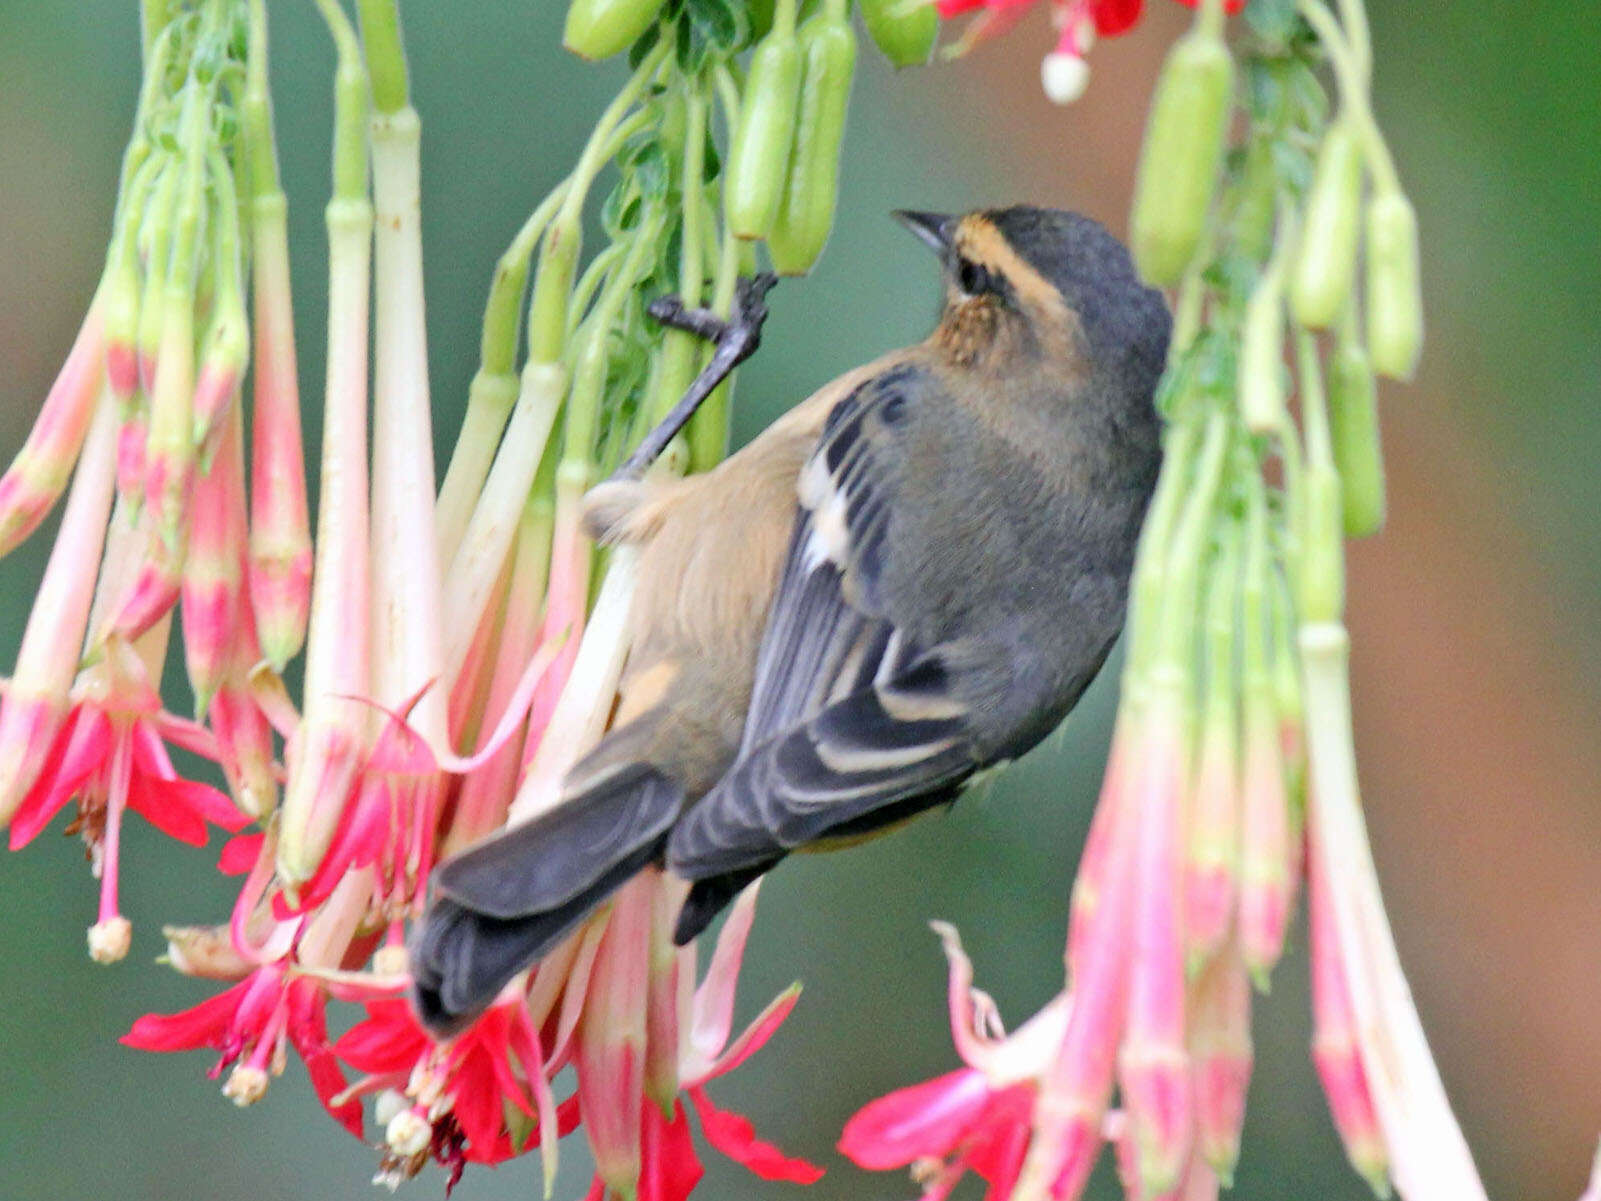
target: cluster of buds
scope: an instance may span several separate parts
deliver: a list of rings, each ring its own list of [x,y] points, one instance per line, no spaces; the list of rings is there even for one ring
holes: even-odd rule
[[[1252,1060],[1252,983],[1265,992],[1305,880],[1308,897],[1315,1064],[1350,1161],[1382,1196],[1392,1184],[1407,1200],[1485,1195],[1440,1084],[1394,950],[1368,847],[1356,783],[1343,621],[1343,538],[1373,532],[1384,514],[1373,374],[1409,378],[1421,344],[1415,223],[1368,105],[1368,35],[1361,0],[1345,0],[1339,21],[1318,1],[1252,4],[1239,98],[1219,0],[1204,0],[1192,30],[1173,48],[1153,100],[1131,222],[1136,263],[1149,283],[1178,287],[1173,352],[1157,402],[1168,419],[1164,466],[1136,559],[1122,697],[1103,787],[1073,891],[1063,993],[1008,1039],[983,995],[970,993],[971,970],[948,929],[953,1036],[968,1068],[870,1104],[846,1127],[841,1149],[868,1168],[914,1166],[928,1198],[942,1198],[968,1169],[990,1181],[993,1197],[1069,1201],[1080,1196],[1103,1143],[1111,1141],[1129,1198],[1211,1198],[1230,1179],[1238,1154]],[[1331,63],[1340,105],[1332,120],[1317,71]],[[1301,423],[1290,418],[1285,344],[1291,348]],[[1366,338],[1358,317],[1358,257],[1365,259]],[[1244,138],[1228,145],[1239,103]]]
[[[0,710],[0,821],[9,821],[11,847],[25,845],[70,800],[101,888],[98,919],[88,935],[93,956],[108,963],[126,954],[130,933],[118,902],[120,823],[130,808],[182,841],[204,844],[207,822],[234,830],[272,810],[276,794],[269,723],[249,692],[247,675],[265,650],[257,631],[271,632],[277,655],[293,655],[304,629],[310,561],[299,423],[286,311],[290,299],[280,196],[274,243],[270,199],[276,187],[260,65],[247,61],[248,19],[241,4],[180,5],[146,28],[143,84],[123,168],[105,271],[75,344],[29,438],[0,483],[0,552],[12,550],[41,523],[73,476],[63,518]],[[241,388],[250,346],[245,264],[252,255],[264,264],[257,276],[255,451],[258,461],[253,511],[247,513]],[[172,615],[181,605],[184,656],[196,703],[194,722],[163,714],[158,695]],[[234,799],[178,777],[165,747],[167,740],[222,762]]]
[[[26,538],[73,479],[57,542],[0,713],[0,815],[20,848],[71,801],[103,889],[89,948],[103,962],[125,956],[133,934],[116,903],[120,820],[130,808],[176,839],[203,845],[210,824],[231,832],[218,868],[242,879],[228,922],[166,928],[167,963],[224,990],[181,1013],[140,1017],[123,1042],[154,1051],[212,1048],[227,1097],[248,1106],[298,1054],[329,1114],[358,1138],[377,1126],[381,1179],[394,1185],[436,1159],[456,1179],[466,1162],[494,1163],[540,1148],[550,1186],[560,1138],[582,1125],[597,1162],[596,1192],[679,1201],[701,1176],[683,1094],[708,1143],[764,1177],[811,1181],[820,1171],[758,1139],[745,1119],[714,1106],[704,1086],[754,1053],[788,1016],[799,990],[786,991],[741,1035],[732,1035],[734,993],[757,894],[737,902],[699,986],[695,950],[670,939],[684,886],[647,870],[453,1040],[435,1042],[410,1012],[405,939],[437,860],[556,802],[563,773],[603,733],[615,707],[634,572],[628,551],[597,552],[581,533],[582,497],[669,410],[698,371],[706,349],[647,320],[647,301],[671,291],[726,313],[761,241],[783,270],[806,271],[828,236],[855,44],[844,3],[831,0],[803,24],[787,0],[764,30],[731,1],[728,21],[703,21],[680,5],[574,2],[568,44],[591,58],[634,47],[632,71],[567,177],[536,208],[495,267],[464,423],[441,488],[434,490],[420,219],[419,138],[394,0],[359,0],[359,29],[337,0],[317,0],[335,45],[333,184],[328,206],[328,335],[316,539],[309,532],[283,195],[272,134],[265,0],[146,2],[144,81],[103,282],[34,432],[0,485],[0,551]],[[726,384],[663,457],[659,470],[703,469],[726,453]],[[172,612],[179,612],[196,718],[169,715],[159,694]],[[168,742],[219,762],[227,792],[178,775]],[[361,1004],[367,1016],[331,1042],[329,1004]],[[581,235],[597,209],[606,243],[585,261]],[[283,676],[305,648],[298,705]],[[241,394],[254,329],[252,404]],[[555,1080],[570,1067],[577,1088],[558,1101]],[[708,148],[720,130],[731,150],[719,161]],[[734,60],[754,46],[748,75]]]

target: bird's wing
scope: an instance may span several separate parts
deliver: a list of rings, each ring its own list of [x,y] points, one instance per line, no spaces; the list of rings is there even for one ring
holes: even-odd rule
[[[914,368],[902,365],[871,379],[835,406],[800,480],[801,508],[762,644],[740,757],[716,787],[677,822],[668,845],[668,864],[678,874],[694,881],[749,869],[826,835],[856,832],[903,815],[948,792],[979,765],[968,735],[968,708],[954,693],[945,647],[919,647],[898,624],[884,584],[910,419],[908,390],[921,382]]]

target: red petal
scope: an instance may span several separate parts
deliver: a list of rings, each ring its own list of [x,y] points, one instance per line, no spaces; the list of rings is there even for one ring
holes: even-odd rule
[[[1016,1111],[1011,1114],[991,1114],[994,1120],[991,1135],[972,1150],[969,1161],[971,1168],[991,1184],[984,1201],[1007,1201],[1016,1182],[1031,1136],[1032,1089],[1025,1085],[1018,1085],[1006,1091],[1008,1095],[1021,1094],[1022,1105],[1009,1107]]]
[[[163,780],[136,773],[130,780],[127,800],[128,808],[139,813],[162,833],[178,841],[195,846],[203,846],[207,840],[206,822],[176,793],[177,786],[187,782]],[[200,789],[204,785],[192,785]]]
[[[145,1050],[162,1052],[222,1046],[229,1028],[251,982],[247,979],[187,1010],[172,1014],[147,1014],[136,1020],[129,1032],[119,1040],[124,1045]]]
[[[333,1045],[332,1053],[358,1071],[374,1075],[409,1071],[427,1048],[428,1038],[412,1017],[408,1002],[399,999],[373,1001],[367,1005],[368,1017],[344,1033]]]
[[[848,1121],[841,1136],[838,1149],[862,1168],[880,1170],[901,1167],[923,1157],[944,1158],[981,1118],[992,1097],[985,1077],[976,1069],[961,1069],[937,1078],[893,1092],[865,1106]]]
[[[787,1018],[797,1002],[802,991],[797,983],[778,996],[758,1018],[730,1044],[723,1056],[711,1064],[696,1083],[729,1073],[741,1065],[767,1042]]]
[[[327,1112],[355,1138],[362,1138],[363,1114],[360,1102],[353,1098],[337,1106],[331,1104],[332,1099],[345,1090],[347,1083],[328,1044],[324,1009],[323,996],[313,981],[301,980],[290,986],[288,1031],[290,1039],[305,1063],[315,1092]]]
[[[1138,21],[1142,12],[1143,0],[1092,0],[1091,11],[1097,34],[1104,37],[1117,36],[1130,30]]]
[[[703,1168],[695,1152],[689,1126],[681,1101],[675,1101],[673,1120],[668,1122],[657,1105],[647,1099],[643,1103],[642,1160],[639,1201],[685,1201],[703,1176]]]
[[[218,864],[218,871],[226,875],[238,875],[247,873],[257,862],[265,836],[261,833],[239,835],[228,840],[223,847]]]
[[[454,1115],[468,1141],[467,1158],[473,1162],[494,1163],[510,1158],[515,1152],[504,1129],[504,1115],[501,1095],[495,1081],[489,1054],[482,1046],[476,1046],[460,1061],[452,1086]]]
[[[16,851],[32,840],[102,764],[109,750],[111,738],[109,721],[98,711],[80,706],[59,732],[49,751],[44,771],[25,796],[13,818],[9,836],[9,848]]]
[[[752,1124],[742,1116],[718,1109],[710,1101],[703,1088],[689,1088],[688,1093],[699,1117],[705,1137],[718,1151],[764,1179],[789,1181],[802,1184],[811,1184],[823,1176],[824,1170],[804,1160],[784,1155],[777,1147],[756,1138]]]

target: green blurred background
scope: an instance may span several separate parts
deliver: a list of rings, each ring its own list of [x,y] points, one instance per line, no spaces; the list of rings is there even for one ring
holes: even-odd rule
[[[1393,517],[1383,536],[1352,551],[1357,728],[1376,851],[1404,960],[1451,1095],[1494,1198],[1576,1198],[1601,1124],[1601,564],[1601,353],[1596,342],[1601,194],[1601,6],[1558,2],[1418,4],[1373,0],[1379,111],[1422,219],[1430,340],[1419,382],[1386,392]],[[808,987],[796,1014],[765,1052],[714,1091],[770,1137],[829,1166],[814,1201],[912,1197],[907,1178],[859,1173],[830,1150],[842,1121],[868,1098],[954,1066],[943,1007],[943,966],[926,918],[958,922],[985,986],[1015,1023],[1059,987],[1066,898],[1106,745],[1116,677],[1109,669],[1058,737],[952,813],[852,852],[789,863],[768,884],[744,979],[743,1014],[798,976]],[[204,1077],[207,1055],[146,1056],[114,1042],[139,1013],[190,1006],[209,990],[153,965],[162,922],[221,918],[232,894],[209,870],[212,854],[174,846],[135,820],[126,836],[124,905],[137,930],[130,960],[102,969],[83,954],[95,894],[77,840],[50,836],[0,864],[0,1196],[19,1201],[83,1198],[368,1198],[375,1157],[322,1117],[297,1065],[253,1111],[236,1112]],[[961,208],[1023,199],[1078,208],[1123,229],[1133,162],[1155,65],[1185,16],[1170,0],[1156,0],[1137,34],[1096,48],[1090,95],[1073,109],[1052,109],[1039,93],[1035,66],[1050,37],[1041,14],[961,64],[895,75],[864,49],[847,144],[839,225],[820,269],[777,292],[767,344],[741,380],[735,434],[742,439],[834,372],[923,333],[935,308],[932,264],[884,216],[891,207]],[[620,71],[582,65],[559,50],[560,5],[552,0],[413,1],[404,8],[417,104],[424,118],[424,205],[434,394],[442,458],[461,414],[489,268],[527,209],[566,169]],[[70,342],[98,273],[137,76],[135,4],[2,1],[0,37],[0,456],[18,446]],[[1366,1191],[1344,1166],[1309,1065],[1303,930],[1257,1018],[1258,1060],[1236,1197],[1360,1199]],[[304,393],[320,382],[331,52],[309,1],[273,7],[274,91],[289,194]],[[0,660],[10,663],[50,539],[48,529],[0,566]],[[523,1162],[465,1177],[462,1201],[537,1195],[537,1169]],[[754,1180],[710,1154],[701,1197],[780,1199],[800,1191]],[[571,1141],[557,1195],[578,1197],[588,1169]],[[406,1194],[437,1197],[443,1178],[431,1168]],[[1116,1195],[1103,1168],[1095,1197]]]

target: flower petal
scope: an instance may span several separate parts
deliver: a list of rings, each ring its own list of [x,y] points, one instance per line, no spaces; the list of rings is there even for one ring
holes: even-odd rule
[[[147,1014],[137,1019],[128,1032],[119,1041],[124,1045],[144,1050],[164,1052],[222,1046],[229,1028],[250,984],[247,980],[203,1001],[192,1008],[173,1014]]]
[[[643,1104],[642,1166],[638,1201],[685,1201],[703,1176],[704,1170],[695,1152],[688,1122],[681,1101],[675,1101],[673,1118],[670,1123],[656,1105],[647,1100]]]
[[[684,1065],[682,1075],[685,1085],[696,1085],[735,1070],[767,1042],[787,1018],[798,1000],[801,992],[801,985],[797,982],[776,997],[768,1006],[727,1048],[724,1054],[708,1063],[703,1063],[697,1060]]]
[[[945,1158],[981,1117],[992,1096],[984,1075],[975,1069],[964,1068],[919,1084],[897,1090],[866,1105],[847,1122],[837,1147],[859,1166],[873,1171],[901,1167],[921,1158]]]
[[[333,1053],[356,1070],[373,1075],[410,1070],[425,1050],[428,1042],[427,1036],[412,1018],[408,1002],[402,999],[371,1001],[367,1006],[368,1017],[352,1027],[337,1039],[332,1048]]]
[[[256,864],[266,835],[259,833],[241,834],[229,839],[223,846],[217,866],[220,873],[226,875],[238,875],[246,873]]]
[[[789,1181],[802,1184],[812,1184],[823,1176],[824,1170],[803,1159],[787,1156],[776,1147],[757,1138],[751,1123],[740,1115],[719,1109],[709,1100],[703,1088],[697,1087],[687,1090],[701,1123],[706,1138],[718,1151],[764,1179]]]

